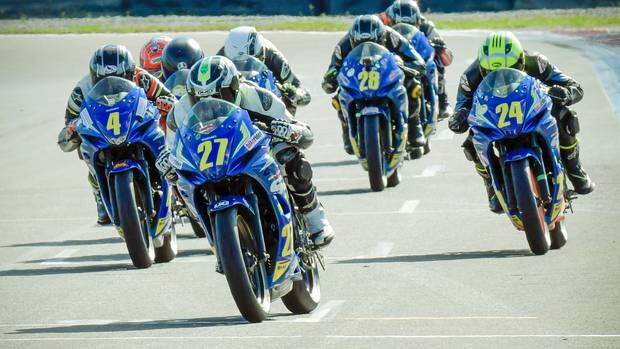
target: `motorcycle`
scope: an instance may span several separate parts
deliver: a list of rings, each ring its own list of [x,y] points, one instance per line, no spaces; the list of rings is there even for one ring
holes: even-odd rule
[[[173,73],[164,83],[165,87],[173,93],[177,99],[179,99],[184,96],[187,92],[186,87],[186,82],[189,76],[190,69],[180,69]]]
[[[178,175],[177,186],[189,210],[199,219],[226,278],[232,295],[237,306],[244,318],[251,322],[260,322],[265,319],[272,301],[281,298],[285,306],[295,314],[309,313],[318,306],[320,299],[320,286],[318,266],[323,267],[322,256],[313,246],[301,216],[295,207],[278,164],[270,152],[270,138],[253,124],[246,111],[223,100],[208,98],[198,102],[191,111],[190,115],[178,129],[171,152],[170,162]]]
[[[143,90],[128,80],[116,77],[107,77],[98,82],[84,99],[76,127],[77,131],[81,138],[80,152],[90,171],[96,179],[100,189],[104,205],[115,227],[125,242],[132,261],[136,268],[147,268],[154,262],[167,262],[175,258],[177,251],[176,234],[171,226],[170,212],[171,198],[168,183],[156,169],[154,164],[158,154],[165,148],[163,131],[158,127],[159,111],[147,99]]]
[[[281,99],[282,95],[275,77],[265,64],[255,57],[246,55],[234,58],[233,62],[237,69],[243,76],[246,79],[252,81],[257,84],[257,85],[270,91]]]
[[[426,81],[423,92],[420,97],[422,106],[424,106],[420,111],[420,116],[424,129],[425,136],[428,137],[435,131],[435,126],[437,121],[438,107],[438,99],[437,95],[438,87],[438,79],[437,66],[435,62],[435,50],[423,32],[422,32],[414,26],[404,23],[400,23],[392,27],[409,41],[414,48],[422,57],[425,61],[426,65]],[[426,154],[430,148],[424,150]],[[428,142],[426,147],[429,147]]]
[[[560,158],[558,131],[556,121],[550,113],[552,103],[546,92],[545,87],[537,80],[518,70],[506,68],[489,73],[484,79],[475,93],[473,108],[468,118],[473,134],[473,141],[477,154],[490,175],[498,199],[504,211],[517,230],[524,230],[531,250],[536,255],[544,254],[550,249],[559,249],[566,243],[567,235],[564,212],[571,207],[571,197],[565,185],[565,176]]]
[[[349,126],[349,135],[354,152],[360,161],[363,168],[368,171],[370,186],[373,191],[381,191],[386,187],[392,187],[399,184],[401,178],[400,171],[407,142],[407,133],[408,103],[406,90],[403,85],[404,75],[395,56],[382,46],[371,42],[364,42],[353,49],[345,59],[337,78],[340,89],[338,96],[344,118]]]

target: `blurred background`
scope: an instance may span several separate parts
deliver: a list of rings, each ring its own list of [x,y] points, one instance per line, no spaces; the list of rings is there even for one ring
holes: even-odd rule
[[[393,1],[389,0],[93,0],[89,1],[79,0],[0,0],[0,19],[15,19],[33,17],[88,17],[125,15],[130,16],[165,15],[297,15],[303,16],[330,15],[351,15],[383,11]],[[620,6],[620,0],[457,0],[425,0],[420,2],[424,11],[431,12],[494,11],[502,11],[518,9],[542,9],[585,8],[603,6]]]

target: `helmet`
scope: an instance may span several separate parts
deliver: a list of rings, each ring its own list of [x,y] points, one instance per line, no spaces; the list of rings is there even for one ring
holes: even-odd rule
[[[352,26],[349,32],[349,39],[352,47],[355,47],[363,42],[370,41],[381,44],[385,31],[384,25],[377,15],[363,15],[355,18]]]
[[[186,85],[187,92],[192,104],[203,98],[209,97],[222,99],[232,103],[236,100],[240,82],[239,74],[235,66],[231,60],[222,56],[211,56],[204,58],[192,66]]]
[[[161,58],[163,51],[165,47],[172,39],[167,36],[159,36],[151,38],[141,49],[140,52],[140,66],[159,79],[162,75],[161,66]]]
[[[510,32],[495,32],[488,35],[484,40],[479,50],[478,57],[479,65],[481,70],[481,74],[484,76],[489,72],[502,68],[512,68],[520,70],[524,69],[524,51],[520,42],[514,34]]]
[[[416,26],[416,27],[420,25],[421,19],[421,12],[419,7],[416,1],[408,0],[395,0],[393,4],[387,9],[386,13],[391,22],[391,26],[392,25],[400,23],[405,23]]]
[[[246,55],[253,56],[262,61],[264,58],[264,49],[262,36],[254,27],[246,26],[241,26],[231,30],[226,39],[224,47],[224,55],[230,59],[234,59],[237,57],[242,57]]]
[[[115,76],[131,80],[133,79],[135,72],[135,62],[131,54],[124,45],[106,45],[97,49],[94,53],[89,64],[91,80],[93,84],[105,77],[110,76]]]
[[[203,51],[197,41],[188,37],[175,37],[165,48],[162,57],[162,68],[164,80],[180,69],[189,69],[198,61],[204,57]]]

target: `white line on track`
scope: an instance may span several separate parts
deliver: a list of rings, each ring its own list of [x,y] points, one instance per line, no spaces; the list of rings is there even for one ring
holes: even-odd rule
[[[432,177],[442,170],[443,166],[439,165],[432,165],[426,167],[419,176],[419,178],[430,177]]]
[[[319,322],[333,310],[338,307],[345,302],[341,300],[333,300],[329,301],[323,305],[319,306],[319,308],[314,311],[309,317],[301,318],[293,320],[293,322]]]
[[[417,200],[406,200],[401,207],[397,212],[397,213],[406,214],[412,214],[415,210],[421,201]]]
[[[452,140],[454,137],[454,132],[448,129],[444,129],[444,130],[439,131],[435,134],[431,136],[431,140],[434,141],[445,141]]]
[[[76,249],[65,249],[59,253],[48,259],[40,264],[45,265],[68,264],[68,262],[62,260],[68,258],[75,254],[78,250]]]
[[[534,320],[538,317],[524,316],[447,316],[439,317],[419,316],[414,317],[339,317],[338,320],[359,321],[398,321],[427,320]]]
[[[373,258],[380,258],[387,257],[391,251],[394,246],[394,242],[385,241],[384,242],[380,242],[370,253],[370,257]]]
[[[4,218],[0,219],[0,223],[29,223],[50,222],[76,221],[88,221],[92,220],[94,221],[93,217],[52,217],[50,218]]]
[[[443,169],[443,165],[429,165],[418,175],[407,176],[403,176],[403,179],[424,178],[432,177],[434,176]],[[318,178],[312,180],[315,182],[339,182],[362,181],[368,181],[368,176],[358,176],[356,177],[331,177]]]

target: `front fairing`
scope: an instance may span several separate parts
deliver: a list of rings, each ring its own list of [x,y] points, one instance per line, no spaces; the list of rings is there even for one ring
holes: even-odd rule
[[[164,86],[169,89],[177,99],[181,98],[187,93],[186,86],[187,78],[188,80],[190,69],[182,69],[177,71],[166,80]]]
[[[276,84],[276,79],[273,73],[263,62],[252,56],[245,55],[234,58],[233,62],[237,69],[242,75],[246,79],[255,83],[259,86],[268,90],[280,97],[281,93]]]

